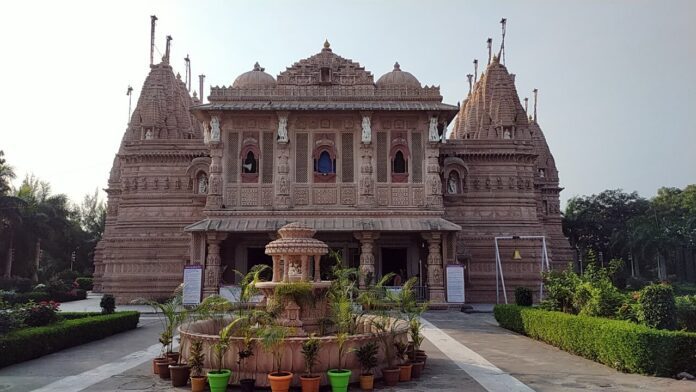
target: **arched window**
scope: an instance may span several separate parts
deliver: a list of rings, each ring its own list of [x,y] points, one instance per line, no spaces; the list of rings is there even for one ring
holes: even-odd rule
[[[322,151],[319,156],[319,158],[315,162],[315,171],[320,174],[325,175],[335,173],[335,162],[331,157],[328,151]]]
[[[407,173],[407,163],[403,153],[401,150],[397,151],[392,162],[392,171],[393,173],[402,174]]]
[[[247,153],[245,158],[242,164],[242,173],[251,174],[258,173],[258,163],[257,159],[254,154],[250,149]]]

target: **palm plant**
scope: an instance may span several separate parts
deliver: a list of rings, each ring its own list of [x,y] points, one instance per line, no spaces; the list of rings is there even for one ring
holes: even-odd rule
[[[304,359],[305,365],[305,377],[313,377],[313,369],[316,364],[318,357],[320,346],[320,342],[318,338],[312,333],[306,341],[302,345],[302,354]]]
[[[363,311],[369,311],[374,309],[379,303],[385,299],[387,293],[386,288],[387,283],[394,279],[395,273],[391,272],[382,277],[382,278],[373,284],[367,285],[365,289],[361,291],[357,299],[357,300],[363,307]]]
[[[254,348],[255,344],[254,335],[254,330],[250,324],[249,320],[244,324],[242,334],[243,338],[240,345],[238,352],[238,361],[237,361],[240,380],[244,379],[243,376],[244,376],[243,371],[246,360],[254,355]]]
[[[394,347],[396,352],[396,356],[397,358],[402,364],[405,363],[407,355],[406,356],[407,350],[407,346],[404,342],[400,341],[395,341],[394,343]]]
[[[378,349],[378,345],[374,342],[370,342],[361,346],[355,350],[355,354],[359,361],[361,365],[361,369],[362,375],[369,375],[373,374],[372,371],[378,364],[377,357]]]
[[[415,360],[416,357],[416,353],[419,349],[425,337],[421,334],[422,327],[422,323],[419,318],[412,318],[409,323],[409,333],[411,340],[413,344],[412,351],[412,355]]]
[[[200,377],[202,375],[202,371],[205,355],[202,350],[203,348],[203,342],[200,340],[193,340],[191,344],[189,351],[189,355],[187,359],[187,363],[191,368],[192,375]]]
[[[213,349],[215,356],[217,367],[217,374],[222,373],[223,358],[225,354],[228,350],[230,345],[231,338],[233,335],[234,328],[245,318],[236,318],[219,331],[219,338],[217,342],[213,345]]]
[[[238,314],[241,318],[244,310],[250,310],[252,297],[253,298],[258,292],[257,284],[261,281],[261,274],[271,268],[267,265],[263,264],[256,264],[245,274],[244,274],[237,270],[232,270],[240,279],[240,296],[239,300],[240,302],[238,310]]]
[[[281,371],[284,343],[285,338],[289,335],[290,331],[288,327],[277,325],[268,325],[260,331],[260,341],[265,351],[272,353],[274,365],[274,373],[271,375],[283,375]]]
[[[180,292],[165,302],[161,303],[144,299],[136,299],[132,303],[141,304],[145,304],[151,306],[158,315],[163,328],[159,340],[162,345],[162,355],[173,352],[173,338],[175,333],[176,327],[184,322],[188,316],[188,311],[182,307],[182,297]]]

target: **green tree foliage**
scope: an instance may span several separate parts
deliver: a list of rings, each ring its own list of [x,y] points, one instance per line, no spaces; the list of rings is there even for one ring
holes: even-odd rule
[[[563,230],[573,245],[583,252],[591,249],[598,253],[602,252],[600,263],[617,257],[629,261],[631,256],[634,263],[627,263],[622,273],[616,276],[625,278],[632,273],[637,277],[643,276],[649,279],[662,280],[696,281],[696,183],[682,188],[660,188],[656,196],[649,200],[641,197],[636,192],[626,193],[620,190],[608,190],[596,195],[576,197],[569,200],[563,219]]]
[[[81,205],[76,205],[70,202],[65,194],[52,194],[50,184],[31,175],[26,176],[18,188],[12,188],[10,181],[16,177],[11,166],[7,164],[0,150],[0,266],[3,276],[20,276],[36,279],[45,282],[59,272],[70,268],[83,274],[88,274],[92,271],[93,251],[103,233],[106,213],[104,203],[99,200],[97,189],[93,195],[86,195]]]

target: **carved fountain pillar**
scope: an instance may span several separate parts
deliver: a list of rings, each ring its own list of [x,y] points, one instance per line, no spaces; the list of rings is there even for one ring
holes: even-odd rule
[[[444,289],[443,265],[443,260],[441,250],[442,234],[438,232],[422,233],[423,238],[428,242],[427,271],[427,279],[429,298],[430,302],[435,303],[445,303]]]
[[[217,294],[219,293],[220,280],[221,276],[221,267],[220,244],[226,237],[228,233],[212,232],[206,235],[207,239],[208,253],[205,264],[205,268],[203,292],[204,297]]]
[[[372,231],[355,232],[354,234],[355,238],[359,240],[361,245],[359,273],[359,286],[362,290],[368,285],[374,282],[375,278],[375,258],[373,253],[374,245],[374,241],[379,238],[379,233]]]

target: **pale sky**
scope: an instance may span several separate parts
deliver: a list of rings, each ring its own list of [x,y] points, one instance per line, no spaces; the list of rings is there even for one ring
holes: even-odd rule
[[[413,73],[422,83],[439,85],[446,103],[462,101],[468,90],[466,74],[472,72],[474,57],[486,64],[486,38],[492,37],[496,48],[500,43],[500,18],[507,18],[506,65],[515,74],[521,100],[539,88],[539,121],[559,168],[563,199],[618,187],[652,197],[659,186],[683,187],[696,181],[696,120],[696,1],[378,1],[120,1],[116,2],[86,1],[13,1],[0,4],[0,75],[5,92],[0,99],[3,121],[0,127],[0,148],[21,179],[28,171],[51,183],[55,193],[65,193],[76,201],[97,188],[106,188],[109,170],[126,127],[128,108],[127,85],[134,86],[133,106],[149,69],[149,15],[158,15],[156,45],[164,53],[166,34],[172,35],[172,64],[184,77],[184,56],[190,55],[196,89],[198,74],[206,74],[206,96],[210,85],[229,85],[240,73],[250,70],[256,60],[274,76],[297,61],[319,52],[326,37],[335,53],[359,62],[377,78],[399,61],[403,70]]]

